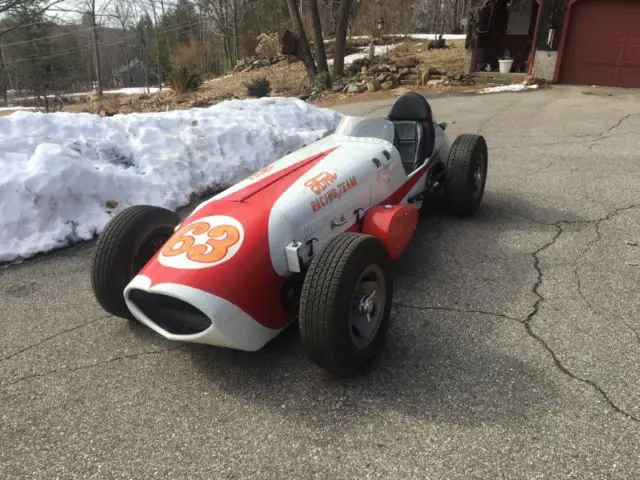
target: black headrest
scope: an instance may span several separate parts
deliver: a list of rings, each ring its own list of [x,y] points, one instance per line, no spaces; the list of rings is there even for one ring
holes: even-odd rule
[[[407,92],[397,99],[392,106],[388,118],[391,120],[430,121],[432,117],[431,107],[425,97],[415,92]]]

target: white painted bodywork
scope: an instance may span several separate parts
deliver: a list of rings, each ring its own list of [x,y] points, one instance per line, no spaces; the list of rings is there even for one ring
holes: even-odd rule
[[[337,235],[352,227],[369,209],[382,203],[417,175],[422,177],[397,203],[407,204],[410,198],[424,191],[426,179],[425,169],[438,155],[441,161],[446,162],[451,144],[443,129],[436,125],[436,139],[432,155],[424,164],[410,174],[406,174],[398,151],[393,144],[395,127],[389,120],[354,117],[344,117],[336,131],[314,143],[289,154],[263,169],[199,205],[193,213],[197,212],[210,203],[223,199],[272,175],[333,147],[338,147],[308,170],[279,196],[270,208],[268,223],[268,242],[272,268],[282,279],[297,272],[296,257],[305,264],[311,260],[311,245],[314,253]],[[169,339],[227,347],[244,350],[258,350],[282,330],[267,328],[245,313],[241,307],[208,292],[172,283],[161,283],[151,286],[151,280],[143,275],[137,275],[124,291],[129,308],[135,317],[161,335]],[[161,293],[188,302],[206,314],[212,321],[211,327],[201,333],[188,335],[175,335],[164,330],[143,314],[131,301],[128,294],[134,288],[150,292]],[[330,180],[322,191],[314,192],[307,182],[313,178],[327,173]],[[246,201],[246,208],[259,210],[250,196]],[[249,267],[237,275],[254,275]],[[414,204],[418,209],[422,202],[417,200]],[[341,189],[340,185],[346,183],[349,188]],[[246,230],[245,234],[248,238],[252,233]]]
[[[262,326],[234,304],[222,298],[199,289],[173,283],[162,283],[151,285],[151,279],[143,275],[138,275],[125,287],[124,296],[128,307],[136,319],[162,336],[170,340],[224,347],[248,351],[255,351],[259,349],[279,333],[283,329],[272,329]],[[182,300],[196,307],[212,320],[212,325],[204,331],[196,334],[184,335],[173,334],[160,327],[142,312],[130,299],[129,294],[132,289],[136,289],[152,293],[161,294]]]

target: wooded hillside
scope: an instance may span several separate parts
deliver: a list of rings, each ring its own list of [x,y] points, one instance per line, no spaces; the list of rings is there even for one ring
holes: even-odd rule
[[[279,41],[288,29],[298,36],[297,56],[305,62],[309,75],[313,76],[326,70],[326,51],[316,48],[320,39],[335,39],[333,75],[340,74],[345,36],[424,32],[433,33],[457,33],[462,31],[464,21],[476,0],[63,0],[0,0],[0,100],[22,95],[43,95],[95,90],[99,93],[110,88],[168,85],[176,82],[189,83],[194,77],[220,75],[233,68],[240,59],[255,54],[260,34],[269,34],[279,42],[259,48],[280,48]]]

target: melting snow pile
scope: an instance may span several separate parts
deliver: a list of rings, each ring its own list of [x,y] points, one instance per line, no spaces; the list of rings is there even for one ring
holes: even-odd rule
[[[490,87],[478,91],[475,93],[481,94],[490,93],[513,92],[519,92],[531,89],[537,89],[540,87],[537,84],[529,85],[517,83],[518,84],[498,85],[500,86]]]
[[[117,211],[134,204],[150,204],[175,209],[188,204],[191,195],[215,186],[228,186],[292,150],[318,139],[335,128],[340,118],[337,112],[312,106],[298,99],[270,98],[227,101],[206,109],[123,115],[104,118],[89,114],[56,113],[50,114],[19,112],[0,119],[0,262],[11,261],[90,239],[102,230],[109,219],[108,206],[117,203]]]

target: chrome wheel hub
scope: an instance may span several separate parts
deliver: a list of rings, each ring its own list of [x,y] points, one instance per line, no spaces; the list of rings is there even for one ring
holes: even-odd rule
[[[372,342],[376,335],[382,322],[385,310],[386,296],[386,283],[382,269],[377,265],[371,265],[363,272],[358,281],[351,302],[351,309],[349,321],[349,327],[352,340],[358,348],[365,348]]]

